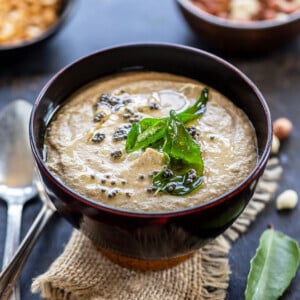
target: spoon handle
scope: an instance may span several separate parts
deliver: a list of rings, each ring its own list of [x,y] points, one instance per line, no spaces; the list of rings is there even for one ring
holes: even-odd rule
[[[3,262],[3,267],[5,267],[9,262],[15,253],[19,245],[20,239],[21,222],[23,205],[16,203],[12,203],[8,202],[7,205],[8,205],[7,210],[7,219],[6,238],[4,251]]]
[[[20,240],[20,236],[22,217],[23,204],[22,204],[17,201],[7,201],[7,219],[6,238],[4,251],[3,262],[3,267],[6,267],[18,248]],[[19,289],[16,284],[11,295],[10,300],[20,300],[20,293]]]
[[[20,245],[17,251],[12,259],[0,275],[0,299],[5,300],[9,299],[10,294],[14,286],[18,279],[24,265],[26,261],[41,233],[52,216],[54,214],[55,210],[47,205],[44,205]]]

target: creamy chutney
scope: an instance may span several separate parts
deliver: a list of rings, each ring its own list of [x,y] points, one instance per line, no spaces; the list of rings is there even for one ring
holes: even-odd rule
[[[257,143],[254,128],[245,113],[217,91],[209,88],[209,98],[205,113],[199,118],[184,125],[200,147],[204,164],[203,182],[198,190],[184,196],[177,196],[154,191],[152,183],[153,177],[165,166],[165,158],[162,152],[149,148],[126,154],[125,147],[127,135],[132,125],[146,117],[156,118],[167,117],[171,109],[180,112],[193,104],[199,97],[204,85],[192,79],[165,73],[149,72],[125,72],[112,76],[103,78],[84,87],[71,96],[59,110],[50,123],[45,138],[46,164],[55,177],[79,194],[110,206],[131,211],[144,211],[149,212],[172,211],[195,206],[201,203],[206,202],[231,190],[247,177],[257,164]]]

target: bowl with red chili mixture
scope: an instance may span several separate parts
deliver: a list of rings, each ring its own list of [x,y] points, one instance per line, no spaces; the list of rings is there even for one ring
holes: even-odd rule
[[[163,269],[179,263],[226,230],[241,214],[253,194],[256,184],[264,169],[270,152],[272,129],[269,109],[262,95],[249,78],[232,65],[218,57],[204,51],[172,44],[133,44],[106,49],[81,59],[63,69],[51,79],[37,98],[32,112],[30,124],[30,140],[34,156],[48,194],[59,212],[76,228],[80,230],[93,241],[100,251],[114,261],[126,266],[141,269]],[[231,165],[226,165],[226,157],[232,160]],[[216,161],[220,167],[215,168]]]
[[[231,54],[246,55],[254,55],[275,49],[294,39],[299,34],[300,28],[300,7],[299,2],[292,0],[223,0],[219,1],[213,0],[177,0],[177,4],[180,10],[188,24],[199,37],[202,41],[218,50]]]

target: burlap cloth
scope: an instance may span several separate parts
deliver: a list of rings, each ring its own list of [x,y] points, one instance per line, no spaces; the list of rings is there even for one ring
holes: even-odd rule
[[[256,216],[272,198],[277,186],[277,182],[281,175],[282,170],[277,158],[271,158],[264,173],[258,184],[255,194],[244,212],[232,226],[221,236],[198,251],[189,259],[173,268],[161,271],[136,271],[124,268],[112,262],[100,254],[89,240],[78,231],[74,231],[63,253],[53,263],[47,272],[41,275],[33,281],[32,288],[33,293],[40,292],[44,299],[59,300],[65,299],[72,300],[85,300],[150,299],[165,300],[188,299],[218,300],[225,299],[230,276],[230,269],[228,259],[231,243],[238,238],[241,233],[245,232]]]

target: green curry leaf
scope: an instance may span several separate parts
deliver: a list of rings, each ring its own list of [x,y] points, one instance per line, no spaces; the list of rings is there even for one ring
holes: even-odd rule
[[[185,128],[183,124],[176,115],[175,111],[171,109],[169,119],[166,127],[165,136],[165,142],[162,149],[164,153],[167,153],[170,158],[170,163],[174,165],[173,170],[184,172],[192,168],[196,169],[199,173],[203,173],[203,162],[201,157],[201,153],[199,145],[193,140],[191,136]]]
[[[198,100],[191,106],[176,115],[175,111],[171,111],[169,117],[165,118],[144,118],[138,123],[134,123],[128,134],[125,148],[127,153],[129,153],[149,147],[156,149],[163,152],[165,157],[165,166],[162,171],[153,178],[153,185],[160,191],[176,195],[183,195],[191,192],[199,188],[203,180],[203,162],[199,145],[192,138],[185,128],[185,124],[200,117],[205,112],[208,99],[208,88],[204,88]]]
[[[248,278],[247,287],[245,293],[245,300],[275,300],[279,298],[290,284],[296,273],[299,265],[300,257],[300,251],[297,241],[282,233],[269,228],[262,235],[260,239],[260,244],[253,259],[251,261],[251,266]]]
[[[167,170],[168,170],[166,166],[153,180],[153,187],[154,185],[159,193],[161,191],[170,194],[179,196],[188,194],[189,193],[198,189],[203,181],[203,176],[197,176],[195,180],[193,182],[189,182],[189,173],[188,173],[181,175],[175,175],[170,178],[165,178],[164,175]]]
[[[167,165],[161,172],[154,177],[153,184],[159,191],[163,191],[175,195],[183,195],[195,190],[199,187],[203,180],[203,162],[199,145],[195,142],[185,128],[183,124],[176,115],[175,111],[171,110],[167,124],[164,139],[165,141],[162,150],[165,154]]]
[[[206,110],[206,104],[208,100],[208,95],[209,91],[208,88],[204,87],[202,91],[200,96],[196,102],[190,107],[189,107],[185,110],[177,115],[177,116],[184,124],[188,122],[196,119],[200,117]]]
[[[126,152],[128,153],[136,151],[140,149],[145,149],[145,148],[161,139],[162,139],[163,136],[165,131],[166,121],[158,119],[156,119],[150,126],[146,127],[142,122],[133,124],[133,125],[128,135],[126,142]],[[151,118],[147,118],[148,122]]]
[[[161,149],[164,141],[163,138],[168,118],[143,118],[139,123],[135,123],[132,127],[128,134],[125,148],[127,153],[131,153],[140,149],[144,149],[149,146],[150,146],[156,149]],[[206,109],[206,104],[208,100],[208,88],[203,88],[200,96],[196,102],[185,110],[177,114],[178,119],[185,124],[200,117],[204,113]]]
[[[167,118],[145,118],[143,119],[139,122],[141,127],[142,132],[143,131],[150,127],[151,126],[155,126],[160,123],[163,122],[164,122],[165,125],[167,121]]]
[[[137,139],[139,135],[141,132],[141,127],[139,123],[134,123],[131,128],[131,129],[128,134],[126,141],[125,149],[127,153],[133,152],[136,144],[137,143]]]

